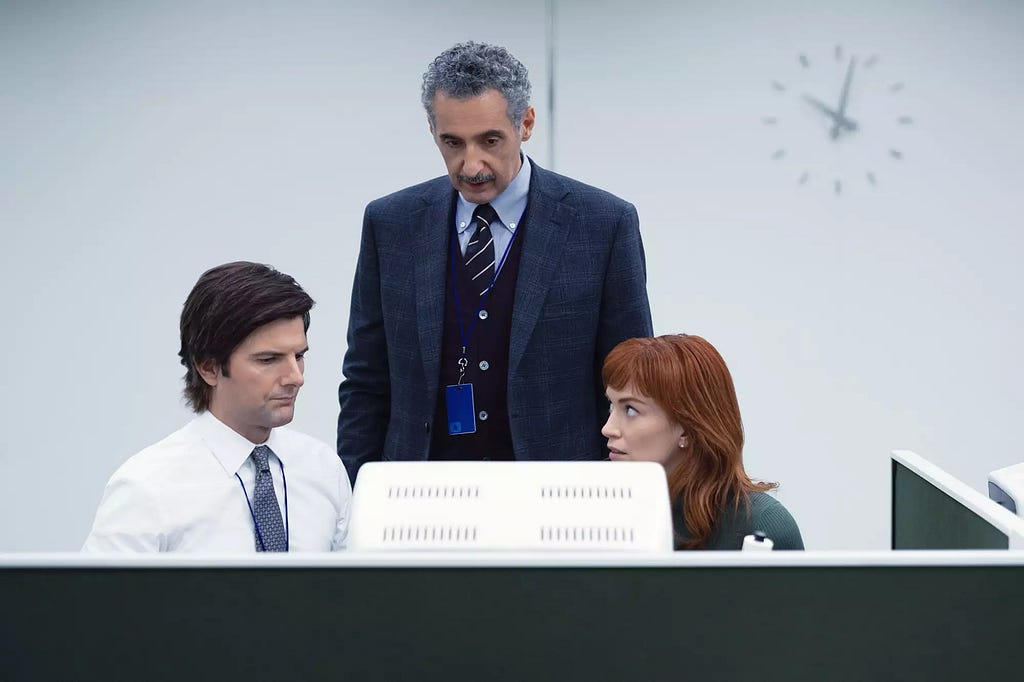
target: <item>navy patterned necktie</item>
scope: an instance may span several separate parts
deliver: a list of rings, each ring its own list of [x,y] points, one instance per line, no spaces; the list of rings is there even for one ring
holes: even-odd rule
[[[253,514],[257,525],[254,530],[256,551],[279,552],[287,551],[287,540],[280,509],[274,488],[272,475],[269,464],[269,457],[273,450],[264,445],[259,445],[253,451],[251,456],[256,466],[256,479],[253,500]]]
[[[473,221],[477,226],[476,232],[471,238],[467,246],[465,254],[465,264],[476,291],[481,295],[487,291],[494,277],[495,267],[495,252],[491,224],[499,220],[496,212],[490,204],[481,204],[474,210]]]

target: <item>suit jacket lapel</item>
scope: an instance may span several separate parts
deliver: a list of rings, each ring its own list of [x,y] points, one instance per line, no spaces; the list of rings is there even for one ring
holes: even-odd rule
[[[454,192],[448,184],[447,189],[425,197],[428,203],[418,222],[413,219],[417,232],[410,245],[414,249],[416,317],[428,396],[433,396],[438,388],[442,333],[443,329],[447,268],[449,261],[449,234],[452,228],[450,222]]]
[[[537,320],[551,282],[559,267],[569,233],[578,219],[578,213],[563,200],[568,190],[556,177],[534,164],[532,171],[534,175],[528,202],[526,234],[523,245],[514,301],[509,350],[509,373],[514,373],[522,357]]]

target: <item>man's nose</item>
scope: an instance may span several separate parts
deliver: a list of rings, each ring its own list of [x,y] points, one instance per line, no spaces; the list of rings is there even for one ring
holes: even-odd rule
[[[301,360],[292,357],[287,363],[286,372],[282,382],[286,385],[293,385],[300,388],[304,383],[304,368]]]
[[[470,177],[477,175],[484,171],[485,167],[484,160],[484,155],[481,149],[476,145],[468,145],[463,162],[463,174]]]

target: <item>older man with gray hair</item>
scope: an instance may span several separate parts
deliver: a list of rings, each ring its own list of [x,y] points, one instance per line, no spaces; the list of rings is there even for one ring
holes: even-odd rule
[[[643,249],[635,207],[611,194],[541,168],[522,152],[522,143],[530,139],[536,121],[527,69],[503,47],[471,42],[448,48],[427,67],[421,91],[430,131],[446,165],[448,174],[370,202],[366,209],[352,295],[343,378],[339,388],[338,451],[353,482],[362,463],[375,460],[585,460],[605,457],[601,426],[607,407],[599,374],[606,354],[623,339],[652,335]]]

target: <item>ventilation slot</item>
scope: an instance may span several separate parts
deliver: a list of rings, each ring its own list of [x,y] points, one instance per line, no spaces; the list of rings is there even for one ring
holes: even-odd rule
[[[472,543],[477,541],[478,531],[477,526],[442,526],[420,525],[409,525],[405,526],[390,526],[383,529],[382,543],[428,543],[435,544],[440,542],[447,543]]]
[[[578,543],[613,543],[632,544],[636,542],[635,529],[631,527],[595,527],[591,526],[581,527],[574,526],[566,527],[555,527],[547,526],[540,529],[540,540],[545,543],[569,544]]]
[[[416,498],[429,499],[442,499],[479,498],[481,488],[477,485],[453,486],[395,485],[388,488],[388,499],[412,499]]]
[[[633,499],[633,492],[631,486],[541,486],[541,498],[566,499]]]

